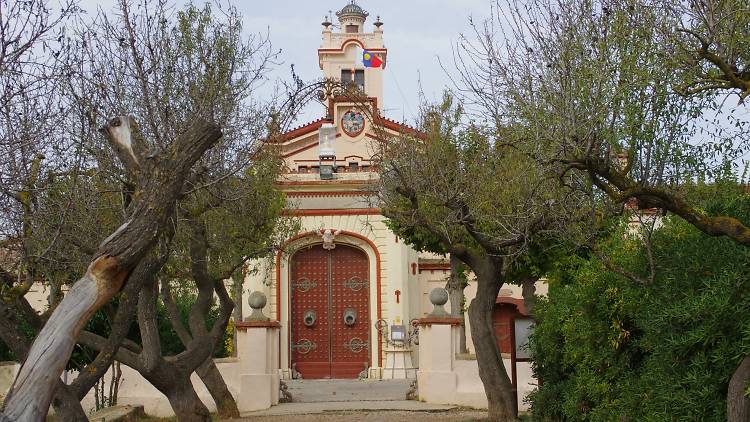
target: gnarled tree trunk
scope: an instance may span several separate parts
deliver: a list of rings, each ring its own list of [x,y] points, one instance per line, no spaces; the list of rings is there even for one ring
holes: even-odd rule
[[[31,342],[20,330],[20,325],[12,309],[0,299],[0,338],[17,357],[22,360],[27,355]],[[59,378],[55,384],[52,404],[56,413],[61,420],[75,422],[88,422],[88,418],[72,388],[66,385]],[[25,305],[29,305],[25,298],[18,298],[16,302],[23,301]],[[31,325],[33,326],[37,325],[32,320]]]
[[[737,367],[730,380],[727,395],[727,422],[743,422],[750,421],[750,399],[745,394],[750,378],[750,356],[746,356]]]
[[[455,255],[450,254],[450,275],[445,287],[449,294],[449,299],[451,307],[451,315],[460,318],[464,321],[463,303],[465,298],[464,291],[465,285],[461,275],[461,262]],[[459,353],[467,353],[465,322],[459,326]]]
[[[488,401],[488,415],[490,421],[505,422],[517,420],[517,406],[516,397],[512,383],[503,364],[502,357],[497,345],[493,319],[493,311],[499,291],[502,285],[502,274],[499,260],[486,256],[481,261],[472,267],[478,280],[477,292],[469,307],[469,317],[471,324],[472,338],[476,353],[479,372]]]
[[[217,406],[217,414],[221,419],[238,418],[240,413],[235,400],[228,388],[213,359],[209,357],[195,371],[208,390]]]
[[[133,269],[153,246],[174,210],[176,200],[181,194],[185,177],[193,165],[221,136],[221,132],[216,125],[201,121],[196,122],[177,138],[167,154],[160,156],[141,149],[133,149],[143,144],[132,142],[131,128],[136,128],[131,117],[119,117],[110,121],[103,131],[114,146],[128,171],[139,184],[131,208],[130,218],[101,244],[85,275],[75,283],[52,314],[32,345],[28,355],[7,397],[3,416],[11,421],[40,422],[45,418],[57,382],[83,328],[90,317],[119,291]]]

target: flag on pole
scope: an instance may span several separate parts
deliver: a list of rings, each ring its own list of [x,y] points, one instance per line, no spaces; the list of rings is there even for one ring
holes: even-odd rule
[[[376,55],[367,50],[363,50],[363,54],[362,58],[364,67],[374,67],[381,68],[383,63],[381,59]]]
[[[357,46],[356,59],[357,64],[361,64],[365,67],[379,68],[383,66],[383,61],[375,54],[367,50],[362,49]]]

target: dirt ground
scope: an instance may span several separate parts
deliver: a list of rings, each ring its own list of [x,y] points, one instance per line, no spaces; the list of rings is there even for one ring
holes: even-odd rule
[[[443,422],[452,421],[471,422],[484,420],[487,411],[465,410],[453,410],[451,411],[429,412],[389,411],[352,411],[328,412],[320,414],[300,415],[266,416],[249,417],[231,420],[233,422],[352,422],[356,421],[375,422]]]

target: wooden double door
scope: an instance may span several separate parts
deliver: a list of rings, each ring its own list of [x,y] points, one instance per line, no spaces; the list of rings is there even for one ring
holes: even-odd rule
[[[364,252],[354,247],[338,244],[332,249],[324,249],[321,244],[302,249],[292,256],[290,294],[291,307],[290,338],[291,362],[304,379],[337,378],[354,378],[370,364],[369,276],[368,258]]]

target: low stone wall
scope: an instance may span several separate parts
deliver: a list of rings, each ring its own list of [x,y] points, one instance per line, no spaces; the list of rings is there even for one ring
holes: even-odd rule
[[[122,375],[118,398],[118,405],[142,405],[148,415],[160,417],[167,417],[175,415],[166,397],[155,388],[136,371],[124,365],[121,365]],[[235,358],[215,359],[216,364],[233,396],[237,397],[239,382],[239,362]],[[192,383],[199,397],[212,413],[216,410],[216,406],[208,391],[198,376],[193,374],[191,378]],[[82,405],[85,411],[89,412],[94,410],[95,406],[94,389],[82,400]],[[110,370],[105,375],[104,379],[107,384],[104,390],[107,390],[112,375]],[[72,381],[77,374],[71,372],[67,378]]]
[[[464,355],[457,353],[460,320],[450,317],[428,317],[420,319],[420,339],[419,348],[421,363],[417,374],[419,399],[428,403],[456,405],[487,409],[487,400],[479,374],[476,358],[472,355]],[[520,411],[528,410],[528,406],[524,402],[525,397],[535,388],[536,382],[532,376],[531,365],[527,362],[516,362],[516,369],[518,392],[518,407]],[[503,362],[507,373],[511,375],[511,359],[504,356]]]

